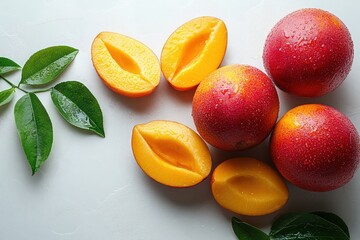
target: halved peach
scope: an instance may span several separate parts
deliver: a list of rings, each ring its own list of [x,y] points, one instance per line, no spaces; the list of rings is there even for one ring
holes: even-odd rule
[[[128,97],[139,97],[150,94],[159,84],[161,73],[159,62],[155,54],[146,46],[142,43],[132,38],[117,33],[109,32],[102,32],[97,35],[93,42],[91,51],[93,64],[99,76],[108,87],[115,92]]]
[[[221,63],[226,51],[227,43],[227,30],[223,21],[217,18],[205,16],[193,19],[179,27],[167,40],[163,47],[160,59],[162,72],[170,84],[177,90],[187,90],[197,86],[204,77],[217,68]]]
[[[271,213],[279,209],[284,206],[288,199],[288,189],[284,182],[278,173],[265,163],[259,160],[251,158],[240,157],[227,160],[217,166],[213,173],[211,181],[211,187],[214,198],[222,207],[239,214],[253,216],[263,215]]]
[[[132,148],[135,159],[142,170],[150,177],[156,181],[165,185],[175,187],[189,187],[197,184],[204,180],[210,173],[212,163],[210,153],[208,148],[204,141],[192,130],[186,126],[176,122],[170,121],[153,121],[148,123],[136,125],[133,129],[132,136]]]

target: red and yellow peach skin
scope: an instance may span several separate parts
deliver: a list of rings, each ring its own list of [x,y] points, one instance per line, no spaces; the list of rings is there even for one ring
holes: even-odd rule
[[[197,129],[200,135],[210,144],[220,149],[227,150],[242,150],[256,145],[260,143],[268,136],[276,121],[279,109],[279,101],[277,93],[271,80],[261,71],[257,68],[245,65],[230,65],[218,69],[210,74],[201,82],[196,91],[193,99],[192,108],[192,115]]]
[[[326,11],[318,9],[301,9],[286,16],[275,25],[267,37],[264,49],[263,56],[264,65],[267,72],[278,87],[284,91],[293,94],[306,97],[317,97],[329,93],[338,87],[345,79],[351,69],[354,55],[354,48],[350,33],[344,23],[336,16]]]
[[[326,105],[316,104],[309,104],[296,107],[287,112],[279,121],[276,125],[271,137],[270,146],[272,160],[279,171],[288,181],[301,188],[313,191],[326,191],[333,190],[342,186],[351,180],[359,164],[360,152],[360,140],[359,135],[355,127],[347,117],[335,109]]]

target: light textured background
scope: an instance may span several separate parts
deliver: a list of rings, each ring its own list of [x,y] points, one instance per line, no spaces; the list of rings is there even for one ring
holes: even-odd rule
[[[229,44],[223,64],[244,63],[263,69],[262,50],[266,36],[274,24],[281,18],[294,10],[306,7],[317,7],[330,11],[342,19],[351,32],[355,46],[355,57],[352,70],[346,81],[334,92],[324,97],[313,99],[305,99],[289,96],[278,90],[282,106],[279,117],[288,109],[302,103],[324,103],[336,107],[350,117],[356,127],[360,130],[360,77],[359,56],[360,30],[358,26],[360,2],[355,0],[314,1],[286,0],[281,1],[237,0],[216,1],[210,0],[143,1],[139,0],[125,1],[106,0],[98,1],[81,0],[77,1],[64,0],[22,1],[2,1],[0,15],[0,55],[10,58],[23,65],[30,55],[36,51],[52,45],[70,45],[81,50],[70,67],[56,82],[75,80],[83,82],[96,96],[103,110],[106,139],[76,129],[65,122],[53,107],[48,93],[39,94],[53,122],[54,132],[54,143],[51,156],[36,175],[32,176],[18,138],[14,122],[13,109],[15,102],[0,108],[0,240],[38,239],[42,240],[109,239],[159,240],[172,239],[176,240],[191,239],[237,239],[231,230],[230,217],[235,215],[220,208],[212,198],[208,180],[193,188],[185,189],[174,189],[157,184],[144,175],[133,158],[130,146],[131,131],[134,124],[160,119],[174,120],[194,128],[191,113],[191,102],[194,91],[186,92],[175,92],[163,78],[155,94],[139,99],[129,99],[116,95],[104,86],[94,71],[90,57],[90,48],[93,38],[101,31],[114,31],[130,36],[146,44],[159,56],[163,45],[168,36],[179,26],[192,18],[204,15],[211,15],[223,19],[227,25],[229,34]],[[263,217],[239,217],[267,231],[272,222],[279,214],[291,211],[329,211],[338,214],[347,222],[353,239],[360,239],[360,172],[342,189],[324,193],[311,193],[289,185],[290,197],[288,204],[279,212]],[[214,165],[231,156],[252,156],[269,162],[267,142],[246,152],[226,153],[212,149]],[[7,77],[16,84],[20,78],[20,73]],[[0,90],[8,86],[0,80]],[[23,94],[17,91],[16,100]]]

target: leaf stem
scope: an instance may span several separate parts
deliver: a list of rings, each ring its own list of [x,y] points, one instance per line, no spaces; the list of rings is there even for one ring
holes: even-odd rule
[[[2,79],[12,87],[18,89],[23,92],[26,93],[27,93],[29,92],[23,89],[18,86],[15,85],[11,82],[2,76],[0,74],[0,78]]]
[[[21,88],[20,85],[20,83],[18,86],[14,85],[14,84],[2,76],[0,74],[0,78],[2,79],[12,87],[18,89],[23,92],[25,93],[29,93],[29,91],[27,91]],[[34,91],[30,91],[33,93],[36,93],[47,92],[51,90],[53,88],[45,88],[47,89],[42,89]]]

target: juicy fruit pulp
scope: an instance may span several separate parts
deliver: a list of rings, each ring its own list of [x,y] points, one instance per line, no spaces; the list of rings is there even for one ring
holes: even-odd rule
[[[352,65],[354,53],[353,43],[349,31],[341,20],[332,14],[328,12],[318,9],[301,9],[286,16],[275,25],[267,37],[263,54],[263,58],[265,69],[279,88],[286,92],[297,95],[307,97],[317,97],[328,93],[334,90],[343,82],[350,71]]]
[[[159,83],[161,74],[159,62],[156,56],[148,47],[134,39],[117,33],[107,32],[102,32],[94,39],[91,52],[93,64],[100,77],[107,86],[115,92],[128,97],[140,97],[149,94],[155,90]]]
[[[230,65],[218,69],[210,74],[201,82],[196,91],[193,100],[192,107],[192,114],[197,129],[200,135],[210,144],[220,149],[227,150],[242,150],[256,145],[263,141],[269,134],[273,127],[277,118],[279,109],[279,100],[274,86],[271,80],[262,72],[254,67],[243,65]]]
[[[211,17],[200,17],[191,20],[179,27],[168,39],[164,45],[160,59],[162,72],[169,83],[177,90],[188,90],[198,85],[203,78],[219,66],[225,54],[227,43],[227,30],[224,22],[217,18]]]
[[[212,192],[215,199],[221,206],[227,209],[239,214],[255,216],[269,214],[281,208],[288,201],[288,190],[284,182],[278,174],[269,166],[263,162],[255,159],[242,157],[243,158],[235,158],[227,160],[218,165],[214,171],[212,176],[211,185]]]
[[[286,113],[276,125],[271,138],[270,144],[271,156],[274,163],[279,171],[288,181],[301,188],[313,191],[329,191],[340,187],[350,181],[354,174],[359,163],[360,151],[360,139],[355,127],[346,116],[335,109],[326,105],[316,104],[308,104],[294,108]]]
[[[170,121],[153,121],[148,123],[136,125],[133,129],[132,138],[132,147],[134,156],[138,164],[147,175],[158,182],[168,186],[177,187],[187,187],[195,185],[201,182],[209,175],[212,165],[210,153],[208,148],[204,141],[191,129],[179,123]]]

